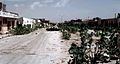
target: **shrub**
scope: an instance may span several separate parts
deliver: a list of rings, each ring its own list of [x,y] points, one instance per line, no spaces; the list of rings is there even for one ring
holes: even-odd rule
[[[37,25],[32,29],[35,30],[42,28],[42,26]]]
[[[71,27],[69,28],[71,33],[74,33],[78,32],[78,28],[76,27]]]
[[[72,35],[68,32],[64,31],[62,32],[63,36],[63,39],[69,40],[71,36]]]
[[[15,35],[20,35],[27,34],[33,31],[33,29],[29,27],[23,26],[19,27],[17,27],[11,30],[10,33],[14,34]]]
[[[50,31],[59,31],[60,29],[53,27],[52,28],[48,28],[45,30]]]

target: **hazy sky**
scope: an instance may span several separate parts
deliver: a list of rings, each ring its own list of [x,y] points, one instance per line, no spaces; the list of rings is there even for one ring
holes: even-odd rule
[[[90,17],[90,18],[97,17],[97,16],[101,18],[105,18],[114,17],[114,14],[120,12],[120,0],[4,0],[4,2],[7,6],[7,10],[17,12],[22,16],[34,18],[45,18],[56,21],[64,20],[73,19],[80,18],[84,19]]]

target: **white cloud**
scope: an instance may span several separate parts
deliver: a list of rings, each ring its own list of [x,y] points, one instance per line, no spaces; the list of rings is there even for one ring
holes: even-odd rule
[[[44,0],[44,3],[50,3],[54,2],[54,0]]]
[[[13,6],[17,8],[19,7],[23,7],[25,5],[23,4],[14,4]]]
[[[6,1],[10,1],[17,2],[26,1],[28,0],[5,0]],[[1,0],[0,1],[5,1],[3,0]]]
[[[55,4],[55,7],[63,7],[67,5],[70,0],[61,0]]]
[[[36,7],[42,7],[44,5],[37,1],[35,2],[33,2],[30,6],[31,9],[34,9]]]
[[[18,4],[14,4],[14,7],[19,7],[19,5]]]
[[[24,4],[20,4],[20,6],[24,6]]]

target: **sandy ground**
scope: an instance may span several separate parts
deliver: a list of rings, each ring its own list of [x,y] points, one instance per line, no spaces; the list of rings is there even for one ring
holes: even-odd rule
[[[101,64],[115,64],[117,62],[114,60],[110,61],[112,62],[106,63],[98,63]]]
[[[25,35],[15,36],[8,37],[6,38],[0,39],[0,64],[67,64],[68,59],[69,61],[69,56],[68,51],[69,47],[68,46],[71,46],[69,44],[65,44],[65,41],[61,40],[61,33],[57,31],[51,31],[53,32],[45,31],[45,29],[41,29],[39,30],[38,30],[29,34]],[[67,46],[65,45],[69,45]]]
[[[74,43],[78,45],[79,47],[80,45],[81,40],[80,42],[80,40],[79,33],[73,34],[71,34],[71,36],[70,40],[62,40],[61,37],[61,33],[57,31],[52,31],[52,32],[44,30],[46,29],[41,29],[39,30],[38,30],[26,35],[21,35],[13,36],[1,39],[0,40],[0,64],[67,64],[67,62],[68,62],[70,58],[69,56],[70,56],[68,52],[68,48],[69,49],[71,44]],[[102,63],[105,64],[115,64],[115,61],[110,62],[112,63]]]

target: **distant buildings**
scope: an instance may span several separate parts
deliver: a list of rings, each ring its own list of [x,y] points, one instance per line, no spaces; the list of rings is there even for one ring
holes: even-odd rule
[[[99,26],[103,27],[108,26],[114,26],[114,27],[119,25],[117,24],[118,22],[116,18],[109,18],[107,19],[95,19],[97,20],[91,19],[83,21],[84,23],[90,26]]]
[[[48,27],[50,22],[50,21],[43,18],[44,19],[39,19],[42,26],[44,27]]]
[[[65,23],[77,24],[80,24],[82,21],[82,19],[77,19],[75,20],[65,21]]]
[[[31,26],[31,28],[34,28],[35,26],[40,27],[48,27],[50,25],[50,21],[43,18],[44,19],[33,18],[29,18],[21,17],[19,20],[19,24],[22,24],[22,26]]]
[[[34,23],[38,24],[38,26],[48,27],[50,25],[50,21],[45,19],[34,19],[22,17],[21,16],[20,18],[18,13],[11,12],[6,10],[6,4],[3,4],[1,1],[0,3],[0,32],[1,34],[6,33],[10,32],[8,31],[11,30],[13,28],[14,28],[18,25],[24,26],[28,26],[28,25],[32,28],[33,28],[33,24],[36,24]],[[63,23],[74,24],[82,24],[82,23],[86,24],[90,26],[100,26],[101,27],[112,26],[116,27],[120,26],[120,15],[118,12],[118,16],[114,18],[102,19],[98,17],[91,19],[89,19],[82,21],[82,19],[78,19],[74,20],[66,21]]]
[[[112,18],[102,19],[98,17],[91,19],[86,19],[82,21],[82,19],[71,20],[69,21],[64,21],[64,23],[71,24],[82,24],[83,23],[89,26],[93,26],[92,27],[96,26],[103,27],[108,27],[106,26],[111,27],[109,26],[113,27],[117,27],[120,26],[120,14],[118,12],[118,16],[114,18]]]
[[[9,30],[15,27],[16,27],[18,18],[19,18],[19,15],[17,13],[11,12],[6,10],[6,4],[3,4],[1,1],[0,4],[0,32],[1,34],[6,33],[8,33]]]
[[[110,26],[116,27],[120,26],[120,17],[119,16],[115,18],[114,18],[100,19],[102,18],[97,17],[92,19],[85,20],[82,22],[90,26],[99,26],[103,27]]]
[[[19,18],[20,25],[21,23],[22,25],[23,26],[27,26],[31,28],[33,28],[33,24],[35,24],[35,20],[31,18],[28,18],[23,17]]]

